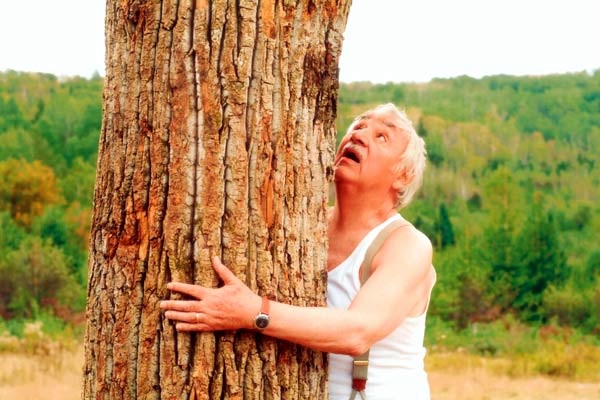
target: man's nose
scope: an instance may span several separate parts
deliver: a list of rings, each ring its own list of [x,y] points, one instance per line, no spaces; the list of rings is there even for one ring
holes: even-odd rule
[[[361,127],[361,128],[353,130],[351,134],[350,140],[354,143],[359,143],[363,145],[367,144],[366,143],[366,139],[368,130],[366,127]]]

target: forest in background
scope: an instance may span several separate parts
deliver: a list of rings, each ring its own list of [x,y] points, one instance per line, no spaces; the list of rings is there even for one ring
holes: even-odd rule
[[[389,101],[406,110],[426,142],[429,160],[422,190],[403,215],[429,236],[435,247],[434,261],[439,277],[431,302],[427,337],[428,345],[449,348],[466,348],[482,354],[500,354],[520,346],[528,347],[542,335],[554,335],[564,341],[574,340],[600,342],[600,206],[600,175],[596,164],[600,161],[600,69],[595,72],[531,77],[493,76],[477,79],[466,77],[433,80],[422,84],[375,84],[364,82],[340,85],[338,108],[338,140],[356,115],[378,104]],[[102,77],[60,79],[52,75],[7,71],[0,74],[0,334],[22,335],[26,321],[40,320],[48,332],[80,329],[85,305],[87,270],[87,250],[98,143],[102,111]],[[515,343],[515,329],[522,333],[523,341]]]

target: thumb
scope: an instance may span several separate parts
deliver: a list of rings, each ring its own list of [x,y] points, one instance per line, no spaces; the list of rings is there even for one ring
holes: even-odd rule
[[[225,285],[236,283],[240,280],[223,264],[218,256],[214,256],[212,259],[212,264],[213,268],[219,276],[223,281]]]

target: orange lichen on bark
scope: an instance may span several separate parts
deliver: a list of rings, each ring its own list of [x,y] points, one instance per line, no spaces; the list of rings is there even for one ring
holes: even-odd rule
[[[275,0],[264,0],[260,2],[261,7],[260,12],[260,21],[263,26],[263,32],[271,39],[275,39],[277,34],[274,18],[275,8]]]

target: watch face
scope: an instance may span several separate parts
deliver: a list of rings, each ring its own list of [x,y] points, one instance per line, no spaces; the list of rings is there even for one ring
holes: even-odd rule
[[[264,329],[268,326],[269,322],[269,316],[265,314],[259,314],[255,319],[255,324],[256,328],[260,329]]]

